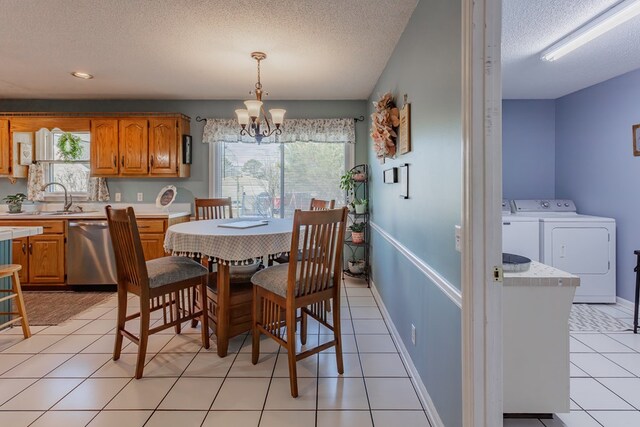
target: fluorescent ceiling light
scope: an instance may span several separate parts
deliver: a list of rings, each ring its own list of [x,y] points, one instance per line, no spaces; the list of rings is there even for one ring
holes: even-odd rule
[[[541,54],[541,59],[550,62],[558,59],[632,18],[640,14],[640,0],[624,0],[596,18],[562,39]]]

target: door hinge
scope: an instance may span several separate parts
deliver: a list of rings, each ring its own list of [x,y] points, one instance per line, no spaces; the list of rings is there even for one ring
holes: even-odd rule
[[[503,272],[503,268],[500,266],[494,266],[493,269],[493,278],[494,282],[503,282],[503,277],[504,279]]]

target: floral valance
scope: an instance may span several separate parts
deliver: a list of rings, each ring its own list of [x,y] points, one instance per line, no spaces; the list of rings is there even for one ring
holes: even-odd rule
[[[282,135],[263,138],[262,143],[281,142],[317,142],[340,143],[355,143],[355,123],[353,118],[343,118],[341,119],[284,119]],[[247,136],[241,136],[239,132],[240,127],[236,119],[206,119],[203,135],[202,143],[227,142],[255,142],[254,138]]]

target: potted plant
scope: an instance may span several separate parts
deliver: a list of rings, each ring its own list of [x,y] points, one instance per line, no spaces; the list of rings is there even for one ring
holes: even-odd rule
[[[355,172],[351,170],[350,170],[340,177],[340,183],[339,187],[344,190],[348,192],[354,189],[354,176]]]
[[[14,195],[8,195],[2,200],[8,204],[9,212],[14,213],[18,213],[22,211],[22,202],[28,197],[22,193],[18,193]]]
[[[357,214],[362,214],[366,212],[367,203],[367,199],[363,199],[355,198],[352,203],[354,207],[356,215]]]
[[[351,239],[353,243],[363,243],[364,241],[364,235],[365,225],[367,225],[363,222],[358,222],[360,223],[355,223],[349,226],[349,230],[351,231]]]
[[[361,259],[356,259],[354,254],[354,256],[348,261],[348,269],[350,273],[355,274],[361,274],[364,272],[365,264],[365,260]]]

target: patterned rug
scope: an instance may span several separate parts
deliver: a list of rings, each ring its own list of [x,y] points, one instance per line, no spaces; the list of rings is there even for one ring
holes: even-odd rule
[[[56,325],[63,322],[95,305],[105,301],[115,293],[111,292],[85,292],[63,291],[24,291],[23,293],[27,315],[30,325],[37,326]]]
[[[623,322],[608,314],[588,304],[573,304],[572,307],[569,320],[570,331],[585,331],[614,332],[632,330],[632,326]]]

